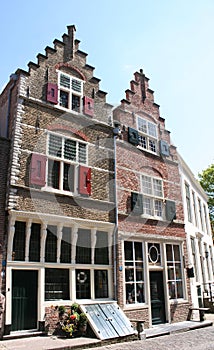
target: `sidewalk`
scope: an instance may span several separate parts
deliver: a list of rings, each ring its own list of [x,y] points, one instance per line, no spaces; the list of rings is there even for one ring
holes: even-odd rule
[[[0,350],[60,350],[85,349],[100,346],[108,344],[96,338],[88,338],[84,337],[68,339],[64,339],[58,338],[54,336],[38,336],[36,337],[21,338],[17,339],[5,340],[0,341]],[[144,339],[161,336],[163,335],[183,332],[190,331],[194,329],[211,326],[214,322],[214,314],[205,314],[205,321],[202,322],[198,321],[187,321],[171,324],[158,325],[144,331],[142,338],[144,337]],[[122,348],[122,342],[121,345]]]

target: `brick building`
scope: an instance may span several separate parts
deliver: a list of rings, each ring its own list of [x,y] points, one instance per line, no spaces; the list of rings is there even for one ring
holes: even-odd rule
[[[149,88],[148,81],[142,71],[134,73],[134,79],[130,83],[130,89],[126,89],[126,97],[114,111],[114,120],[121,130],[121,136],[117,138],[116,157],[117,163],[117,192],[118,214],[118,277],[118,301],[130,319],[140,318],[146,321],[146,326],[168,322],[177,322],[186,319],[190,301],[189,281],[186,277],[185,267],[186,253],[186,240],[184,226],[184,218],[177,152],[170,140],[170,133],[165,128],[164,120],[159,113],[159,106],[154,102],[153,91]]]
[[[57,306],[70,304],[76,301],[81,304],[104,304],[116,300],[130,319],[144,319],[146,328],[156,324],[186,320],[191,299],[190,292],[190,281],[185,274],[188,262],[181,186],[177,152],[170,140],[170,132],[165,129],[165,124],[143,71],[136,72],[124,99],[116,109],[106,102],[106,93],[99,89],[100,80],[93,75],[94,68],[86,62],[87,54],[79,49],[79,40],[75,39],[75,26],[68,26],[68,33],[63,35],[62,40],[54,40],[54,47],[46,47],[45,54],[37,54],[37,63],[29,62],[29,71],[18,69],[11,77],[0,97],[0,133],[2,148],[1,159],[6,159],[1,169],[4,192],[0,196],[1,241],[6,243],[1,246],[2,274],[2,292],[6,295],[5,334],[18,330],[40,329],[45,326],[52,333],[58,320]]]
[[[6,203],[7,220],[7,261],[5,282],[6,286],[3,291],[6,295],[5,334],[18,330],[39,329],[45,325],[50,331],[55,325],[58,317],[53,312],[53,306],[70,305],[75,300],[113,300],[112,275],[112,235],[114,228],[113,151],[112,114],[112,106],[106,103],[106,93],[99,89],[99,79],[93,76],[94,67],[86,63],[86,54],[79,49],[79,41],[74,38],[75,26],[68,26],[68,33],[63,35],[62,41],[54,39],[54,48],[46,47],[45,54],[37,54],[38,63],[29,62],[29,71],[17,70],[0,96],[1,136],[11,140],[11,150],[3,155],[9,161]]]

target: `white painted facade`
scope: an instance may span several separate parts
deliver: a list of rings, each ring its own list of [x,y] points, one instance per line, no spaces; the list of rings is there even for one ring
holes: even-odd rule
[[[182,184],[182,192],[184,212],[186,237],[187,241],[188,260],[189,266],[188,266],[190,273],[193,272],[194,277],[190,277],[190,284],[192,301],[193,307],[199,307],[204,306],[205,299],[209,300],[211,293],[214,301],[214,255],[213,242],[207,202],[207,196],[202,188],[187,165],[180,155],[179,158],[179,166]]]

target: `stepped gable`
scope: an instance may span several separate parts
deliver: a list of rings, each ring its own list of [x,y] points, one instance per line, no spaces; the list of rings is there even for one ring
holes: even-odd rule
[[[53,42],[54,47],[47,46],[45,49],[45,54],[38,53],[37,58],[37,62],[30,61],[28,64],[28,71],[19,69],[15,72],[20,78],[22,82],[22,88],[20,92],[21,97],[25,97],[43,101],[46,102],[47,88],[47,83],[58,84],[58,78],[57,71],[59,70],[78,78],[84,80],[84,95],[94,100],[94,118],[99,119],[103,122],[108,123],[109,115],[111,112],[112,105],[106,103],[106,97],[107,93],[99,89],[100,79],[94,76],[94,70],[95,68],[87,63],[87,58],[88,54],[79,49],[80,41],[75,38],[76,27],[73,25],[67,27],[68,31],[62,35],[62,40],[55,39]]]

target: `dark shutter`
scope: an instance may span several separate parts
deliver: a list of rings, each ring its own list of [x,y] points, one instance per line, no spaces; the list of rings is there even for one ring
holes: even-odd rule
[[[83,96],[83,110],[84,114],[88,115],[89,116],[93,117],[94,113],[94,100],[91,98],[85,96],[84,98]]]
[[[143,195],[139,193],[133,192],[131,194],[131,206],[132,214],[135,215],[139,215],[143,214]]]
[[[128,130],[128,140],[131,144],[136,145],[138,145],[139,144],[139,140],[138,131],[134,129],[129,127]]]
[[[57,104],[58,102],[58,88],[57,84],[49,83],[47,85],[47,95],[46,97],[48,102],[50,102],[54,104]]]
[[[169,146],[167,142],[163,140],[160,140],[160,153],[165,156],[169,156]]]
[[[188,278],[192,278],[195,277],[194,273],[194,269],[192,266],[191,268],[187,268],[187,276]]]
[[[82,194],[87,195],[91,195],[91,168],[90,168],[83,166],[79,166],[79,193]]]
[[[42,186],[45,186],[46,182],[46,162],[47,158],[45,155],[37,154],[32,154],[30,169],[30,184]]]
[[[171,221],[175,219],[176,219],[176,205],[174,201],[166,200],[166,219],[167,221]]]

